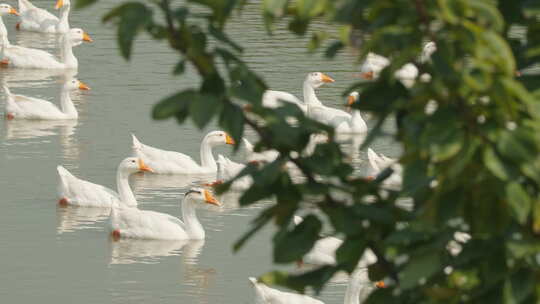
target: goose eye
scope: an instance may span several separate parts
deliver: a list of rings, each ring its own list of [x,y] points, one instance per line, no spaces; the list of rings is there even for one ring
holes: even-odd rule
[[[135,163],[135,161],[133,160],[130,162]]]

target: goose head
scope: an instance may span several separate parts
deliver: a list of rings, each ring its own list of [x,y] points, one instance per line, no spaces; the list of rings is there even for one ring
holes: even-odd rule
[[[350,111],[353,104],[359,100],[359,93],[355,91],[349,94],[347,98],[347,105],[346,105],[348,110]]]
[[[84,41],[85,42],[93,42],[92,38],[85,32],[82,29],[78,28],[73,28],[66,34],[72,44],[76,44]]]
[[[64,83],[64,90],[71,91],[79,89],[82,90],[90,90],[90,87],[89,87],[78,79],[72,78],[74,79],[69,80]]]
[[[212,147],[224,144],[234,145],[235,143],[234,139],[224,131],[212,131],[206,135],[203,141],[207,143]]]
[[[437,49],[435,42],[431,41],[427,43],[424,46],[421,56],[420,61],[422,62],[426,62],[430,60],[432,55]]]
[[[118,170],[128,175],[142,171],[150,172],[154,171],[144,163],[142,159],[134,157],[129,157],[125,159],[120,163]]]
[[[331,83],[336,81],[324,73],[318,72],[313,72],[311,73],[310,73],[306,76],[305,83],[309,84],[310,86],[314,88],[318,88],[324,84],[327,83]]]
[[[2,16],[6,15],[11,14],[15,15],[20,16],[20,15],[15,8],[8,4],[3,3],[1,4],[0,5],[0,16]]]
[[[190,190],[186,192],[184,200],[188,199],[192,201],[199,202],[203,202],[205,203],[214,205],[219,206],[221,205],[217,199],[213,197],[213,195],[208,190],[201,188],[191,188]]]
[[[64,7],[67,8],[71,6],[71,1],[69,0],[57,0],[55,7],[56,10],[57,8],[57,10]]]

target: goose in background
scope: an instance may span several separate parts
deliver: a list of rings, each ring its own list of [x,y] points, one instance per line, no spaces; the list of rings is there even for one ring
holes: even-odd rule
[[[275,160],[279,157],[279,152],[275,150],[267,150],[259,152],[255,152],[254,150],[254,146],[247,138],[243,138],[244,148],[246,161],[248,162],[255,161],[260,161],[271,162]]]
[[[374,53],[368,53],[365,60],[360,67],[360,77],[369,80],[377,79],[379,76],[381,71],[390,64],[390,59]],[[413,86],[419,74],[419,71],[415,64],[411,63],[407,63],[395,72],[394,76],[398,79],[408,88]],[[433,42],[429,42],[424,45],[419,61],[423,63],[429,61],[432,55],[436,50],[436,44]]]
[[[200,146],[200,154],[201,164],[197,163],[194,159],[189,156],[182,153],[171,151],[167,151],[149,146],[142,143],[132,134],[132,139],[133,145],[132,147],[134,156],[141,158],[146,163],[158,174],[215,174],[217,171],[217,164],[211,150],[216,146],[225,144],[234,145],[234,141],[229,135],[222,131],[211,131],[203,139]]]
[[[118,167],[116,179],[118,193],[106,187],[77,178],[61,165],[57,167],[59,178],[58,191],[59,205],[64,206],[71,205],[85,207],[96,207],[107,208],[132,207],[137,206],[137,201],[129,185],[129,176],[134,173],[141,171],[153,172],[141,159],[130,157],[121,161]]]
[[[115,208],[111,209],[111,215],[109,221],[109,228],[113,239],[127,238],[140,239],[181,240],[188,239],[201,240],[205,238],[205,232],[195,213],[196,205],[202,202],[213,205],[220,206],[220,203],[212,196],[208,190],[200,188],[192,188],[186,193],[182,202],[182,211],[183,221],[175,217],[168,214],[134,208]]]
[[[91,90],[88,86],[76,79],[71,79],[64,83],[61,90],[60,99],[61,107],[59,108],[54,104],[46,100],[20,95],[16,95],[11,93],[6,83],[3,84],[3,89],[6,96],[6,118],[9,120],[16,119],[39,120],[72,120],[78,118],[78,113],[70,96],[70,92],[77,89],[84,90]]]
[[[342,110],[323,105],[321,101],[316,97],[315,89],[320,87],[325,83],[330,83],[335,81],[325,74],[319,72],[315,72],[307,75],[303,85],[304,99],[308,108],[308,116],[313,119],[333,127],[337,133],[346,134],[359,134],[367,132],[367,126],[365,122],[362,118],[359,111],[353,109],[353,115],[350,114]]]
[[[368,153],[368,160],[370,167],[370,176],[376,177],[378,175],[384,170],[390,166],[394,172],[389,177],[384,180],[383,185],[394,188],[400,188],[402,184],[402,173],[403,169],[401,165],[394,159],[388,157],[382,154],[378,154],[372,149],[368,147],[367,155]]]
[[[301,266],[304,264],[315,265],[336,265],[337,262],[335,254],[338,248],[343,244],[343,240],[332,236],[324,237],[316,241],[313,247],[309,252],[305,254],[301,261],[298,261],[298,265]],[[366,267],[377,262],[377,257],[370,249],[366,249],[358,263],[357,267]],[[303,221],[302,217],[295,215],[293,221],[295,225],[299,225]]]
[[[60,44],[61,48],[61,55],[59,60],[49,53],[39,50],[10,45],[6,38],[1,40],[0,58],[3,58],[0,62],[3,66],[15,68],[40,69],[78,69],[78,61],[73,52],[73,46],[76,46],[80,44],[84,41],[89,42],[93,41],[89,35],[79,28],[74,28],[62,36]]]
[[[217,181],[211,185],[219,184],[230,180],[239,174],[247,165],[238,163],[237,163],[224,156],[220,154],[218,157],[218,172]],[[251,176],[247,175],[238,179],[233,182],[230,189],[234,191],[244,191],[251,187],[253,180]]]
[[[324,304],[324,302],[305,295],[282,291],[269,287],[262,282],[258,282],[256,278],[250,277],[249,280],[251,282],[255,292],[255,304]],[[365,300],[375,288],[384,288],[385,286],[384,282],[380,281],[375,283],[370,281],[368,276],[367,269],[363,268],[358,268],[351,273],[349,282],[345,294],[343,304],[358,304]]]
[[[46,10],[35,6],[28,0],[18,0],[18,5],[20,13],[20,21],[16,26],[17,29],[21,30],[45,33],[50,33],[63,34],[68,32],[70,28],[68,20],[71,6],[71,0],[57,0],[55,7],[56,10],[60,9],[60,19]]]

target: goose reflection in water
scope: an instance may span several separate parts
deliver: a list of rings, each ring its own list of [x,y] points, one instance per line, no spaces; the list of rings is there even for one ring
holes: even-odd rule
[[[77,74],[77,70],[44,69],[0,69],[0,72],[2,83],[6,82],[10,84],[10,88],[29,88],[50,87],[52,83],[64,83],[67,79],[75,78]]]
[[[19,120],[5,121],[5,138],[9,140],[32,139],[54,136],[58,135],[64,159],[69,160],[78,160],[80,153],[80,147],[78,142],[74,136],[76,130],[77,122],[72,120],[60,121]]]
[[[106,220],[110,213],[110,209],[106,208],[87,208],[72,206],[62,207],[58,206],[57,209],[57,233],[60,234],[77,231],[77,230],[94,229],[100,229],[94,225],[98,222],[102,222]]]
[[[158,263],[160,258],[171,256],[177,256],[182,255],[183,262],[187,265],[197,265],[198,261],[198,257],[204,245],[204,240],[178,240],[174,241],[156,240],[126,239],[114,240],[110,238],[111,253],[110,256],[110,264],[126,264],[143,263],[147,264]]]

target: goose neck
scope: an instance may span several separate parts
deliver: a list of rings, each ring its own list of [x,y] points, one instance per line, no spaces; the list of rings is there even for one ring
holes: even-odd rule
[[[75,106],[74,105],[70,95],[70,91],[68,90],[69,89],[63,88],[61,92],[60,97],[62,112],[69,118],[78,118],[78,113]]]
[[[304,100],[305,104],[310,105],[322,105],[322,104],[318,99],[316,95],[315,90],[311,84],[307,81],[305,81],[303,85],[303,92]]]
[[[62,64],[63,62],[65,68],[72,68],[74,69],[78,67],[78,61],[73,52],[73,47],[71,39],[69,37],[69,33],[63,35],[61,48],[61,56]]]
[[[208,168],[213,170],[217,170],[217,165],[214,157],[212,151],[212,146],[210,142],[209,141],[208,137],[205,137],[201,143],[200,149],[201,165],[203,167]]]
[[[10,46],[10,43],[8,39],[8,32],[3,20],[2,16],[0,14],[0,42],[2,45],[2,46],[6,47]]]
[[[195,207],[195,203],[192,198],[188,194],[184,199],[182,206],[182,214],[186,229],[186,233],[187,233],[190,239],[205,239],[205,232],[203,228],[196,215]]]
[[[117,173],[117,188],[121,203],[126,206],[136,206],[137,202],[129,184],[129,174],[125,172],[119,167]]]

